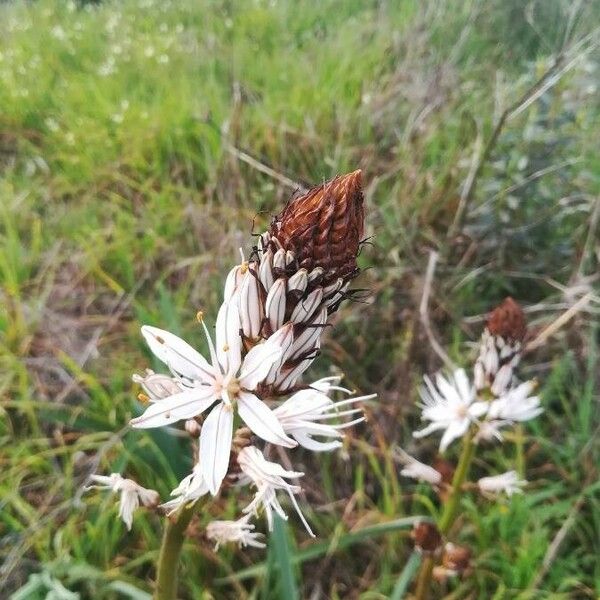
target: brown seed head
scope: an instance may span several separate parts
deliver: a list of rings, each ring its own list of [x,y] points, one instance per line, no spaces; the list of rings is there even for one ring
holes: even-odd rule
[[[522,342],[525,336],[526,330],[526,324],[524,314],[520,306],[511,297],[507,297],[503,302],[492,311],[488,319],[487,328],[492,335],[502,337],[504,340],[513,342],[517,341]]]
[[[434,552],[441,546],[442,540],[441,535],[435,524],[427,522],[420,522],[415,525],[411,533],[416,548],[424,552]]]
[[[442,564],[447,569],[461,573],[468,569],[470,565],[471,555],[471,550],[467,547],[458,545],[451,543],[447,543],[444,548],[444,551],[442,559]]]
[[[346,175],[338,176],[331,180],[291,199],[281,213],[272,222],[269,233],[278,240],[285,249],[293,252],[300,267],[310,270],[316,267],[323,267],[326,280],[333,280],[341,277],[346,280],[352,279],[358,272],[356,260],[364,228],[364,215],[363,196],[361,186],[361,171],[357,170]]]

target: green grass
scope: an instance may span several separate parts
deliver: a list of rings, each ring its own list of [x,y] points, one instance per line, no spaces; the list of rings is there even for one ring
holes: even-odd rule
[[[503,502],[464,501],[466,519],[453,535],[474,549],[475,574],[445,590],[454,598],[594,598],[600,595],[598,461],[598,196],[600,192],[598,49],[587,53],[529,108],[508,122],[482,171],[460,236],[447,238],[477,142],[488,140],[499,112],[517,100],[551,63],[553,55],[583,39],[582,52],[597,40],[598,4],[552,1],[525,6],[521,1],[399,2],[158,2],[151,0],[81,4],[44,0],[0,4],[0,589],[21,599],[40,598],[61,586],[86,598],[148,598],[160,536],[160,519],[140,513],[127,534],[108,495],[81,492],[89,472],[123,471],[166,496],[189,467],[187,443],[161,432],[131,431],[124,425],[139,410],[130,376],[153,362],[138,333],[141,322],[167,327],[203,347],[194,316],[199,307],[214,318],[224,275],[237,258],[239,246],[250,249],[253,218],[261,231],[293,191],[232,155],[236,147],[298,183],[317,183],[347,169],[363,168],[371,241],[360,258],[366,270],[357,285],[371,289],[369,305],[345,305],[312,373],[316,379],[334,363],[347,374],[347,385],[380,395],[366,426],[355,429],[343,454],[318,460],[296,453],[294,461],[307,472],[306,511],[328,552],[316,553],[296,519],[278,530],[270,553],[225,548],[216,554],[200,533],[185,547],[181,590],[185,598],[197,598],[203,580],[214,597],[271,597],[269,590],[298,590],[299,596],[385,598],[391,594],[412,550],[405,531],[351,537],[350,530],[416,514],[435,514],[439,505],[428,489],[400,480],[388,450],[398,442],[410,449],[419,377],[442,366],[419,325],[418,309],[429,247],[441,251],[430,309],[435,331],[455,361],[468,366],[482,325],[479,317],[509,293],[527,307],[533,337],[587,291],[596,293],[589,305],[524,361],[522,375],[539,377],[545,414],[526,427],[526,476],[532,483],[526,495]],[[475,471],[484,474],[515,466],[515,447],[509,443],[478,456]],[[565,537],[546,570],[542,560],[565,522]],[[280,550],[293,557],[294,568],[281,573],[273,557]],[[213,509],[214,516],[236,514],[233,497]],[[231,575],[260,563],[255,576],[238,580]],[[435,441],[424,444],[433,455]]]

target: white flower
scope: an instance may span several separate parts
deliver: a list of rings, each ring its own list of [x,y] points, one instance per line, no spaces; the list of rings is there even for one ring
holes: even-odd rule
[[[356,403],[374,398],[375,394],[351,398],[336,403],[326,395],[328,391],[339,390],[348,393],[352,392],[336,385],[340,381],[341,377],[329,377],[313,383],[311,387],[293,394],[288,400],[278,407],[274,411],[285,432],[295,439],[300,445],[310,450],[319,452],[332,450],[343,446],[339,439],[344,436],[340,431],[364,420],[364,416],[337,424],[330,424],[324,421],[363,413],[361,408],[339,409]],[[316,440],[312,436],[318,436],[328,438],[334,438],[334,441],[325,442]]]
[[[141,486],[131,479],[126,479],[117,473],[113,473],[109,476],[93,475],[89,478],[98,485],[89,485],[86,489],[109,489],[116,493],[120,493],[120,500],[119,515],[126,525],[128,530],[131,530],[134,511],[141,505],[149,507],[153,507],[157,506],[160,500],[159,494],[154,490],[148,489]]]
[[[142,415],[130,421],[134,427],[145,428],[162,426],[193,417],[203,412],[217,402],[203,424],[200,436],[200,462],[205,480],[212,494],[216,494],[227,471],[231,446],[235,408],[242,419],[255,434],[269,442],[289,447],[297,446],[296,442],[287,436],[273,412],[252,392],[266,376],[274,363],[280,360],[283,352],[293,339],[293,327],[291,323],[278,330],[266,342],[255,345],[241,360],[242,342],[240,335],[240,317],[236,302],[225,302],[219,310],[216,327],[216,349],[203,321],[202,322],[209,345],[211,363],[184,341],[169,332],[149,326],[142,327],[142,333],[153,353],[166,364],[186,388],[182,391],[151,405]]]
[[[503,437],[500,431],[501,428],[510,425],[511,421],[493,419],[491,420],[484,420],[479,423],[479,427],[475,436],[475,442],[478,443],[481,441],[491,441],[495,439],[499,441],[503,441]]]
[[[241,450],[237,459],[246,480],[254,484],[257,489],[255,496],[251,503],[245,508],[243,512],[257,515],[260,507],[264,508],[268,524],[269,530],[273,529],[273,509],[282,519],[288,519],[276,496],[276,491],[282,489],[288,494],[302,522],[311,536],[315,537],[300,509],[294,495],[302,490],[299,486],[289,484],[284,478],[298,478],[304,475],[302,472],[286,471],[281,465],[266,460],[260,451],[255,446],[250,446]]]
[[[247,515],[235,521],[225,520],[218,520],[209,523],[206,528],[206,534],[209,539],[215,541],[215,550],[218,550],[220,545],[230,542],[238,543],[239,547],[244,547],[249,546],[257,548],[264,548],[265,544],[261,540],[264,536],[260,533],[252,531],[255,529],[254,524],[249,523],[250,515]]]
[[[442,480],[442,475],[434,468],[419,461],[407,453],[403,449],[398,448],[395,455],[399,462],[400,462],[406,466],[399,472],[403,476],[415,479],[420,481],[424,481],[433,485],[439,485]]]
[[[491,403],[488,415],[489,419],[498,419],[509,422],[520,422],[529,420],[536,417],[544,411],[540,406],[540,400],[538,396],[530,396],[536,385],[534,381],[528,381],[507,392],[501,397]]]
[[[480,478],[477,484],[480,490],[485,493],[498,493],[503,492],[510,496],[515,493],[522,493],[522,487],[528,482],[524,480],[520,480],[516,471],[513,470],[499,475]]]
[[[444,451],[453,440],[462,436],[468,429],[470,424],[488,411],[488,403],[475,400],[475,390],[470,384],[464,369],[456,369],[449,380],[440,374],[436,375],[436,386],[428,377],[424,378],[426,386],[420,391],[423,402],[422,409],[422,419],[432,422],[423,429],[412,434],[416,437],[422,437],[439,430],[444,430],[440,444],[440,450]]]
[[[194,503],[201,497],[210,491],[203,477],[200,464],[196,464],[193,469],[192,473],[184,478],[176,488],[170,494],[176,497],[160,505],[165,511],[167,515],[171,515],[182,507]]]

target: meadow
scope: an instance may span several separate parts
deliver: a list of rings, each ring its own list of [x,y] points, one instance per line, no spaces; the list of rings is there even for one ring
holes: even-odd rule
[[[90,473],[128,472],[166,498],[191,466],[185,440],[161,430],[133,431],[126,423],[142,411],[130,375],[154,363],[138,331],[142,323],[159,325],[206,349],[195,315],[199,309],[214,320],[227,272],[295,190],[362,168],[369,240],[361,251],[360,300],[343,304],[311,370],[311,381],[340,369],[349,388],[379,395],[367,408],[368,421],[349,431],[343,450],[315,459],[306,453],[303,506],[318,538],[310,540],[295,516],[274,531],[267,550],[223,548],[216,552],[200,531],[188,538],[182,558],[180,598],[358,598],[370,600],[390,597],[413,548],[407,531],[394,528],[393,521],[413,515],[438,515],[439,502],[428,488],[401,478],[393,449],[415,450],[412,431],[420,426],[416,406],[422,376],[445,366],[431,339],[437,340],[454,364],[470,366],[488,311],[509,295],[524,307],[532,343],[520,376],[538,378],[544,413],[521,430],[521,443],[487,450],[475,467],[519,470],[530,482],[524,494],[484,504],[465,498],[455,536],[473,549],[473,572],[437,592],[449,599],[594,599],[600,595],[599,397],[600,349],[600,3],[594,2],[496,0],[282,1],[132,0],[84,3],[44,0],[0,2],[0,594],[13,600],[150,598],[161,531],[161,519],[150,513],[137,513],[131,533],[119,522],[113,497],[83,492]],[[234,515],[235,507],[226,495],[219,501],[222,514]],[[439,254],[435,272],[426,277],[432,249]],[[436,440],[420,441],[435,456]]]

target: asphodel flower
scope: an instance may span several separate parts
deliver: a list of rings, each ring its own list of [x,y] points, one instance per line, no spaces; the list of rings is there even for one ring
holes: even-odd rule
[[[439,485],[442,481],[442,474],[432,467],[419,461],[400,448],[397,448],[395,455],[398,461],[404,465],[404,468],[400,471],[400,475],[428,483],[435,486]]]
[[[514,370],[520,360],[522,345],[526,332],[526,326],[524,314],[521,308],[512,298],[508,297],[490,314],[480,342],[479,354],[474,367],[474,382],[477,390],[490,389],[493,395],[499,396],[509,389],[512,383]]]
[[[499,475],[480,478],[477,483],[477,484],[482,493],[505,493],[510,496],[516,493],[522,493],[522,489],[527,483],[527,481],[520,479],[518,473],[513,470]]]
[[[216,404],[203,423],[200,435],[200,463],[204,479],[212,495],[216,494],[227,472],[233,433],[234,410],[256,435],[269,442],[289,447],[296,447],[296,442],[286,435],[280,423],[269,407],[253,393],[291,342],[292,329],[290,325],[283,326],[268,340],[253,347],[242,360],[239,310],[234,302],[222,304],[217,318],[215,347],[202,318],[211,358],[210,363],[188,344],[170,332],[148,326],[142,327],[142,333],[153,353],[166,364],[179,379],[185,390],[151,404],[143,414],[130,422],[136,428],[148,428],[170,425],[180,420],[192,418]]]
[[[310,450],[318,452],[333,450],[342,446],[340,439],[344,436],[340,431],[363,421],[362,408],[352,408],[357,403],[367,401],[374,398],[375,394],[350,398],[335,402],[327,396],[327,391],[336,390],[350,394],[350,391],[336,385],[342,377],[329,377],[315,382],[308,388],[295,393],[286,401],[275,409],[274,412],[281,424],[285,432],[295,439],[300,445]],[[356,418],[338,423],[330,423],[333,419],[361,415]],[[333,438],[333,441],[320,441],[314,437]]]
[[[326,325],[328,317],[348,294],[347,290],[350,282],[359,272],[356,261],[364,229],[364,213],[360,170],[327,182],[291,199],[280,215],[275,217],[268,231],[261,236],[257,247],[250,259],[233,268],[227,278],[224,297],[226,301],[236,302],[239,308],[245,347],[251,347],[261,339],[269,337],[285,323],[293,324],[293,342],[284,352],[279,364],[275,365],[263,383],[271,393],[283,393],[294,388],[299,378],[319,353],[321,335]]]
[[[442,453],[452,441],[464,435],[471,424],[475,422],[488,411],[489,403],[476,400],[476,393],[463,369],[456,369],[448,379],[437,373],[435,385],[428,377],[424,377],[425,385],[420,391],[422,400],[422,419],[432,422],[422,430],[412,433],[416,437],[422,437],[437,431],[443,431],[440,446]]]
[[[119,515],[126,525],[128,530],[131,530],[133,519],[133,513],[141,505],[148,507],[155,507],[160,503],[160,498],[158,492],[154,490],[142,487],[133,480],[124,478],[118,473],[113,473],[109,476],[91,475],[90,479],[95,485],[89,485],[87,489],[108,489],[120,495]]]
[[[231,542],[236,543],[241,547],[248,546],[258,548],[263,548],[267,545],[261,540],[264,538],[263,534],[254,531],[255,525],[249,522],[251,515],[247,515],[235,521],[229,520],[218,520],[210,522],[207,526],[206,531],[207,538],[215,542],[215,551],[219,549],[220,545]]]
[[[194,467],[192,473],[185,477],[180,483],[171,493],[172,499],[162,504],[161,508],[165,511],[168,516],[176,512],[181,508],[195,503],[201,497],[209,493],[209,488],[202,473],[201,465],[198,462]]]
[[[287,516],[278,499],[276,492],[283,489],[288,495],[298,515],[311,537],[315,537],[298,504],[295,495],[302,490],[299,486],[288,483],[285,479],[296,479],[303,476],[303,472],[287,471],[279,464],[266,460],[258,448],[250,446],[240,450],[237,460],[244,476],[239,481],[243,483],[252,483],[257,489],[253,500],[242,512],[257,515],[261,509],[265,512],[269,530],[272,531],[273,525],[273,510],[283,519],[287,521]]]

